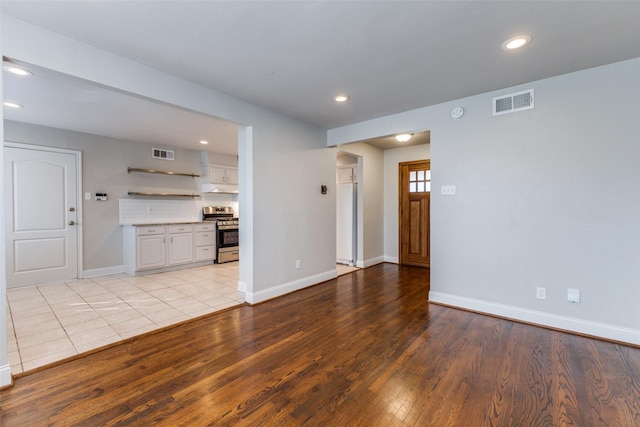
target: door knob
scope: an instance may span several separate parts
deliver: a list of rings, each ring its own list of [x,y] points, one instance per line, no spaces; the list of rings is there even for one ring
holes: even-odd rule
[[[75,222],[74,221],[70,221],[69,220],[68,225],[75,225]]]
[[[74,207],[70,207],[69,210],[70,212],[74,212],[75,210],[75,208]]]

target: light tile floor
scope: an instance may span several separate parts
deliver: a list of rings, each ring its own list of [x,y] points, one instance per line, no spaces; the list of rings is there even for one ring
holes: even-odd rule
[[[339,276],[350,273],[352,272],[360,269],[359,267],[344,265],[346,264],[338,264],[336,265],[337,271],[337,275]]]
[[[68,282],[13,289],[7,291],[8,309],[8,353],[12,374],[24,372],[112,343],[179,322],[241,304],[245,301],[244,293],[237,291],[238,273],[238,262],[232,262],[150,275],[133,277],[123,273]]]

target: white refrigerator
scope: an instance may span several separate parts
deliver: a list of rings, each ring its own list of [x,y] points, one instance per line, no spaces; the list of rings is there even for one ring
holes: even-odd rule
[[[337,184],[337,202],[336,206],[337,218],[337,263],[355,266],[356,256],[357,232],[357,184],[352,183]]]

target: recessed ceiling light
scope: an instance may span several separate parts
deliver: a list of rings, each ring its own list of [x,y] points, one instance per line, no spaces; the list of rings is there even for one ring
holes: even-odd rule
[[[16,103],[8,101],[5,101],[4,104],[4,106],[12,108],[24,108],[23,105]]]
[[[530,44],[531,40],[532,40],[531,36],[527,35],[520,35],[511,38],[505,41],[502,45],[502,50],[512,50],[520,48]]]
[[[29,76],[33,74],[31,71],[25,68],[18,66],[14,64],[7,63],[3,65],[3,69],[8,72],[21,76]]]
[[[208,141],[204,140],[201,140],[200,143],[204,145],[208,144]]]
[[[333,98],[335,102],[336,102],[342,103],[347,101],[351,98],[349,96],[341,94],[342,95],[337,95]]]
[[[395,136],[396,140],[400,142],[406,142],[410,140],[412,136],[411,134],[406,134],[399,134]]]

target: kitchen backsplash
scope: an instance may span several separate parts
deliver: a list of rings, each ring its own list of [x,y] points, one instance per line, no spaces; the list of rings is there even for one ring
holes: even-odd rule
[[[232,207],[237,217],[238,213],[238,201],[220,200],[213,200],[209,199],[204,201],[196,200],[168,200],[146,199],[135,199],[123,198],[119,200],[119,221],[120,225],[194,222],[202,220],[202,206],[228,206]]]

